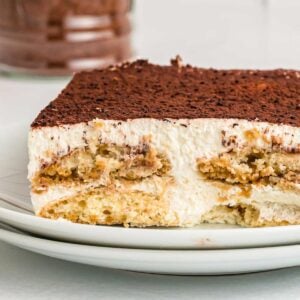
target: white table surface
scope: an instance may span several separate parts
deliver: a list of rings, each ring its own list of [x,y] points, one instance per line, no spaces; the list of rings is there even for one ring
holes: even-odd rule
[[[300,69],[300,1],[296,0],[142,0],[136,0],[134,21],[136,26],[133,42],[138,56],[148,58],[155,62],[166,63],[177,54],[181,54],[185,62],[196,64],[207,67],[242,68],[271,68],[280,67]],[[0,299],[78,299],[260,299],[300,299],[300,267],[254,274],[230,276],[206,277],[191,277],[150,275],[98,268],[58,260],[31,253],[0,242]],[[0,80],[0,124],[17,123],[21,120],[30,122],[41,108],[53,98],[66,83],[66,79],[57,80],[2,78]]]

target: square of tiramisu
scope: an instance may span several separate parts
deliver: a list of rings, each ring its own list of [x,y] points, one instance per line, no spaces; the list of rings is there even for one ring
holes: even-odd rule
[[[95,71],[78,73],[56,99],[43,110],[32,124],[29,135],[29,179],[31,183],[31,196],[36,214],[45,218],[64,219],[79,223],[133,226],[141,227],[150,226],[193,226],[203,223],[225,223],[246,226],[266,226],[300,224],[300,72],[289,70],[225,70],[203,69],[185,65],[177,58],[168,66],[153,65],[143,60]]]

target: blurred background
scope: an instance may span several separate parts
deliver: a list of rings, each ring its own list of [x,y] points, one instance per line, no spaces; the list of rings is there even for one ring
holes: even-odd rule
[[[68,81],[72,72],[87,68],[94,68],[136,57],[146,58],[153,62],[167,64],[171,58],[178,54],[182,56],[184,62],[203,67],[230,68],[287,68],[300,69],[300,1],[294,0],[133,0],[0,0],[0,68],[2,72],[0,79],[0,122],[17,122],[21,118],[29,123],[43,106],[55,97]],[[66,77],[57,77],[57,75],[69,75]]]
[[[279,67],[300,69],[300,1],[296,0],[150,0],[135,0],[134,22],[135,26],[134,35],[134,46],[138,55],[151,58],[155,62],[168,63],[170,56],[180,54],[186,62],[205,67],[234,68],[272,68]]]
[[[45,75],[67,75],[83,69],[98,68],[136,57],[144,57],[158,63],[167,63],[170,58],[179,53],[186,62],[206,67],[243,68],[271,68],[275,67],[298,68],[300,63],[298,58],[300,53],[300,5],[298,0],[151,0],[10,0],[0,0],[0,69],[6,73],[15,73]]]

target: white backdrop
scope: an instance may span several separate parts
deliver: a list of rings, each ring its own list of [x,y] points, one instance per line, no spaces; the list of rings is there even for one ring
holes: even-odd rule
[[[170,57],[180,53],[185,61],[205,67],[246,68],[269,68],[280,67],[300,69],[300,4],[298,0],[150,0],[136,0],[136,22],[137,26],[135,43],[138,55],[149,57],[156,62],[167,63]]]

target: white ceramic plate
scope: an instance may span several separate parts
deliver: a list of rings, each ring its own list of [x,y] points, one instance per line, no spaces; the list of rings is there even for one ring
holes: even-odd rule
[[[9,128],[0,128],[0,198],[12,201],[17,205],[30,211],[20,210],[0,200],[0,220],[15,227],[43,236],[61,240],[90,244],[122,247],[145,248],[188,249],[257,247],[300,243],[300,226],[291,226],[260,228],[244,228],[222,225],[203,225],[196,228],[181,229],[175,228],[171,229],[151,228],[143,229],[106,226],[99,226],[75,224],[67,222],[49,220],[33,216],[30,212],[31,208],[28,185],[26,178],[27,152],[26,142],[28,126],[17,125]]]
[[[213,250],[155,250],[116,248],[84,245],[60,242],[35,237],[19,232],[15,232],[10,229],[0,229],[0,240],[30,251],[65,260],[97,266],[126,270],[151,273],[197,275],[216,275],[242,273],[263,271],[300,265],[300,245],[263,248],[241,249]]]

